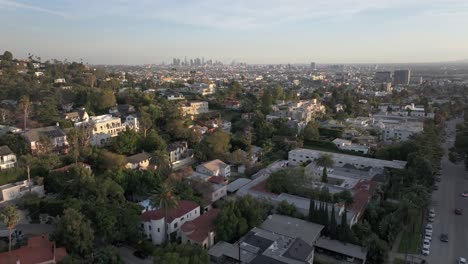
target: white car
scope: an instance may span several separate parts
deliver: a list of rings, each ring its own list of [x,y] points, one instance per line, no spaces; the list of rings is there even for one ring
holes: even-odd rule
[[[428,256],[430,253],[429,249],[422,249],[422,253],[424,256]]]
[[[424,240],[427,240],[432,241],[432,234],[425,234]]]
[[[458,264],[466,264],[467,263],[465,258],[461,257],[458,259]]]
[[[430,209],[428,214],[430,218],[431,217],[435,217],[435,210],[434,209]]]
[[[430,246],[430,241],[426,239],[423,241],[423,249],[429,250]]]
[[[425,229],[427,230],[425,231],[430,230],[431,230],[432,232],[433,228],[432,224],[427,224]]]
[[[432,238],[433,231],[431,230],[426,230],[425,233],[425,235],[430,235]]]
[[[427,221],[431,223],[434,222],[434,217],[429,216],[427,220],[429,220]]]

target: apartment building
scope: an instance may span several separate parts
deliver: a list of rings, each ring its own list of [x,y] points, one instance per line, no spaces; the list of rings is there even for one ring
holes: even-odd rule
[[[273,107],[273,116],[290,119],[298,121],[302,121],[307,123],[317,116],[321,115],[321,114],[325,113],[325,107],[321,104],[315,99],[311,100],[303,100],[296,102],[290,102],[285,104],[281,104]]]

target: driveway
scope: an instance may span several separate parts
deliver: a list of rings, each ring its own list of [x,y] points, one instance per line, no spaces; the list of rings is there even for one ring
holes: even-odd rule
[[[461,192],[468,190],[468,173],[465,169],[463,162],[456,164],[451,163],[448,159],[448,149],[453,146],[455,135],[455,124],[463,121],[460,119],[448,121],[446,130],[447,134],[447,138],[443,145],[444,146],[445,154],[441,162],[441,171],[442,181],[438,184],[439,189],[432,194],[432,206],[435,210],[436,214],[435,220],[433,224],[434,229],[432,242],[430,249],[430,256],[426,257],[429,263],[456,263],[456,259],[462,256],[468,258],[468,198],[464,198],[460,196]],[[449,237],[449,243],[439,241],[441,233],[447,233]],[[454,208],[461,208],[464,214],[460,216],[454,214]]]
[[[123,246],[118,248],[118,251],[124,262],[124,263],[129,264],[153,264],[152,257],[148,257],[148,258],[143,260],[134,256],[133,253],[135,250],[131,248],[126,246]]]

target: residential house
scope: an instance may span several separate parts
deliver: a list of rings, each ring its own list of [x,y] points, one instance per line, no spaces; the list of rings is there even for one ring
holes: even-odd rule
[[[228,181],[224,177],[220,176],[216,176],[208,175],[197,172],[193,172],[191,176],[187,178],[192,181],[191,183],[193,188],[203,195],[203,203],[202,201],[203,210],[206,211],[210,209],[212,204],[217,201],[227,196],[227,185]]]
[[[181,229],[181,233],[182,243],[186,243],[198,245],[205,249],[211,248],[215,243],[215,221],[220,211],[220,210],[215,208],[206,212],[199,217],[191,221],[186,222],[182,225]]]
[[[17,199],[28,193],[29,193],[29,189],[31,186],[31,192],[38,194],[40,196],[44,196],[44,186],[42,185],[34,185],[34,183],[28,183],[28,179],[23,181],[15,182],[16,183],[11,183],[0,186],[0,203]]]
[[[151,156],[149,153],[143,152],[130,156],[126,157],[126,161],[125,168],[133,170],[146,170],[148,169],[150,164]]]
[[[144,212],[140,217],[142,221],[142,226],[144,235],[155,244],[159,245],[165,242],[167,235],[174,233],[178,237],[180,237],[179,229],[185,222],[193,220],[200,216],[200,209],[199,205],[192,201],[186,201],[184,200],[179,202],[178,207],[173,209],[168,209],[166,215],[163,209]],[[164,219],[166,219],[166,225],[164,225]]]
[[[57,84],[61,84],[66,83],[66,82],[65,78],[58,78],[54,80],[54,83]]]
[[[111,114],[115,116],[126,116],[135,113],[135,108],[133,105],[127,104],[119,104],[109,109],[109,114]]]
[[[231,172],[230,167],[229,165],[218,159],[210,161],[197,166],[196,171],[200,173],[208,175],[217,176],[229,177]]]
[[[337,138],[332,141],[339,149],[344,150],[356,152],[363,154],[367,154],[369,152],[369,148],[368,146],[356,144],[352,143],[352,141],[338,138]]]
[[[139,122],[137,117],[135,116],[137,115],[127,115],[127,116],[123,118],[123,121],[122,126],[126,127],[126,129],[133,130],[138,132],[139,130]]]
[[[69,144],[68,143],[66,135],[60,127],[56,126],[50,126],[48,127],[34,128],[27,131],[22,134],[30,145],[32,153],[35,154],[43,152],[45,147],[46,148],[50,147],[54,151],[61,153],[67,153]]]
[[[314,260],[314,248],[317,241],[324,226],[299,219],[275,214],[268,217],[260,226],[252,229],[235,244],[231,244],[224,242],[218,243],[209,250],[210,260],[215,263],[222,263],[231,261],[235,261],[248,264],[274,263],[277,264],[311,264]],[[237,249],[237,254],[233,254],[235,249]]]
[[[303,100],[296,102],[290,102],[286,104],[277,105],[273,107],[273,116],[281,118],[287,118],[292,120],[301,121],[307,123],[317,116],[321,115],[325,113],[325,106],[323,105],[315,99],[311,100]]]
[[[121,123],[121,119],[118,117],[114,117],[109,114],[105,114],[107,115],[93,116],[89,117],[89,120],[81,122],[75,123],[75,127],[82,127],[89,128],[91,132],[91,144],[95,146],[102,146],[107,145],[112,137],[116,137],[119,133],[125,131],[126,127]]]
[[[0,170],[8,169],[11,168],[15,167],[16,161],[17,163],[17,158],[15,154],[12,152],[8,146],[4,145],[5,146],[0,146]]]
[[[208,102],[204,101],[196,101],[192,102],[189,102],[181,106],[181,109],[184,116],[191,115],[197,115],[210,112],[209,111],[209,109]]]
[[[66,249],[62,247],[57,248],[55,242],[49,240],[48,234],[42,234],[44,235],[35,236],[28,238],[27,244],[17,249],[13,249],[12,251],[0,253],[0,263],[5,264],[53,264],[58,263],[68,255]]]
[[[80,109],[79,109],[76,111],[71,112],[67,113],[64,114],[64,118],[68,120],[70,120],[75,123],[79,122],[83,122],[88,120],[89,119],[89,115],[88,114],[84,108]]]
[[[169,159],[173,168],[179,168],[183,166],[191,164],[193,161],[193,150],[188,148],[188,143],[185,141],[178,141],[170,143],[167,147],[167,150],[169,155]]]
[[[225,108],[229,109],[236,110],[240,109],[241,105],[240,101],[238,100],[225,100],[223,104],[224,104]]]

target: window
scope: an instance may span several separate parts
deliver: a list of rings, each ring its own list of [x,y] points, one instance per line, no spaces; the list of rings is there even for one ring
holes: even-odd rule
[[[181,220],[182,221],[186,218],[182,217]]]
[[[159,233],[160,232],[160,228],[157,228],[157,232]]]
[[[144,228],[144,223],[141,223],[141,228]]]
[[[151,225],[149,225],[149,230],[151,230]]]
[[[174,224],[174,228],[177,228],[178,224],[177,222],[175,223]]]

